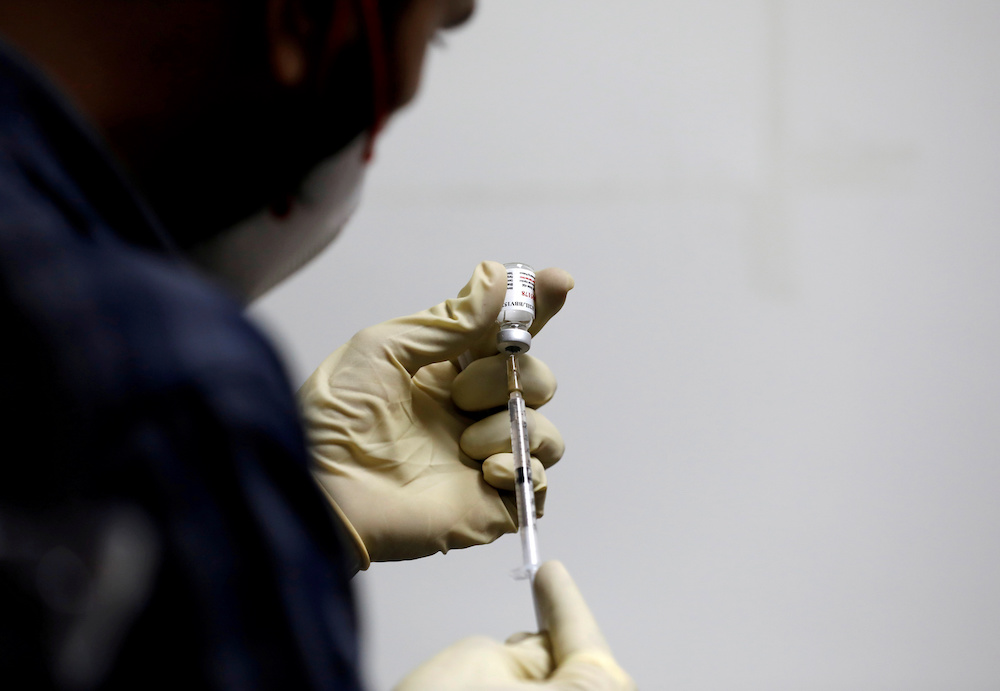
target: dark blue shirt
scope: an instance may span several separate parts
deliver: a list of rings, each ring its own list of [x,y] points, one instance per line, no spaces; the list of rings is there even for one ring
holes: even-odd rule
[[[4,407],[0,428],[0,685],[27,678],[26,688],[359,689],[357,635],[346,553],[327,507],[308,474],[307,454],[291,388],[272,347],[243,316],[241,306],[185,263],[90,130],[30,66],[0,44],[0,319],[4,357],[0,369]]]

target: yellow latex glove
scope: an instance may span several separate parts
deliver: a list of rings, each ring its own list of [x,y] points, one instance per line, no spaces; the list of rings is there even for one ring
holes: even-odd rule
[[[313,462],[313,473],[356,543],[361,569],[376,561],[409,559],[488,542],[517,529],[507,409],[485,414],[506,404],[508,394],[504,361],[495,348],[496,320],[506,291],[506,269],[497,262],[482,262],[459,295],[425,311],[362,330],[324,361],[298,392]],[[528,414],[535,486],[541,508],[547,484],[544,469],[559,460],[565,447],[555,426],[531,409]],[[533,335],[560,309],[574,280],[560,269],[546,269],[536,273],[536,318],[531,328]],[[537,408],[553,396],[556,384],[550,370],[537,359],[521,355],[526,405]],[[455,362],[464,353],[470,353],[474,361],[460,372]]]
[[[485,637],[465,639],[449,647],[411,673],[395,687],[396,691],[635,691],[635,684],[616,662],[585,601],[564,567],[559,562],[546,562],[537,572],[534,583],[537,601],[546,630],[541,634],[517,634],[503,644]]]

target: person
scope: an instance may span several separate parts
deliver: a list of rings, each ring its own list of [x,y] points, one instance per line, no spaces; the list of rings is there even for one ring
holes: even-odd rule
[[[0,672],[32,688],[85,689],[183,685],[215,689],[289,688],[360,689],[357,631],[349,579],[373,560],[408,559],[487,542],[516,529],[504,436],[492,411],[507,395],[489,344],[506,283],[502,265],[484,261],[458,296],[428,310],[364,330],[326,360],[295,396],[274,350],[242,314],[242,304],[270,288],[330,243],[357,203],[359,184],[381,126],[417,92],[425,50],[436,32],[461,24],[473,11],[474,0],[5,0],[0,6],[0,298],[8,358],[1,379],[9,403],[1,425],[7,444],[0,495]],[[475,637],[448,648],[401,681],[400,691],[531,688],[613,690],[632,688],[564,567],[552,562],[539,570],[534,584],[547,630],[498,643]],[[562,441],[552,424],[536,413],[532,422],[539,495],[545,496],[544,469],[562,455]],[[565,271],[539,271],[537,330],[559,310],[573,281]],[[544,363],[525,360],[526,398],[536,408],[554,394],[554,380]],[[454,362],[465,352],[474,360],[462,371]]]

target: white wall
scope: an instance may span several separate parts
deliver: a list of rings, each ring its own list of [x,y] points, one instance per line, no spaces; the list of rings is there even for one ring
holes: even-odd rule
[[[993,0],[628,0],[484,0],[473,23],[433,56],[420,100],[381,140],[363,211],[332,250],[253,309],[283,344],[298,382],[330,351],[363,326],[427,307],[455,293],[481,258],[564,266],[578,279],[563,314],[538,337],[535,350],[560,377],[560,392],[546,410],[566,437],[568,454],[554,470],[541,536],[543,556],[562,559],[577,576],[621,662],[645,689],[998,689],[1000,682],[1000,4]],[[360,577],[372,689],[388,690],[406,671],[454,640],[476,632],[504,637],[533,625],[526,586],[506,575],[519,559],[516,537],[412,563],[376,565]]]

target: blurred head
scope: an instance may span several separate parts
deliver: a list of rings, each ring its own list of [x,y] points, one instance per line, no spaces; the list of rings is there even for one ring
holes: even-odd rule
[[[418,89],[425,51],[436,32],[461,24],[472,12],[475,0],[5,0],[0,5],[0,33],[43,68],[100,130],[181,246],[197,244],[264,206],[281,204],[292,195],[307,172],[410,101]]]

